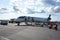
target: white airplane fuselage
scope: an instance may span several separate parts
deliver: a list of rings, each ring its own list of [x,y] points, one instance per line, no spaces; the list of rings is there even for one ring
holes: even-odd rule
[[[13,21],[17,22],[15,23],[23,22],[30,21],[34,22],[32,21],[37,22],[48,22],[48,18],[42,18],[34,17],[26,16],[22,16],[20,17],[19,17]]]

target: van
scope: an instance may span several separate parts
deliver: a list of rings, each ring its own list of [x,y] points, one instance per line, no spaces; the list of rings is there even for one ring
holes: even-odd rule
[[[8,25],[8,20],[1,20],[1,23],[0,24],[3,25]]]

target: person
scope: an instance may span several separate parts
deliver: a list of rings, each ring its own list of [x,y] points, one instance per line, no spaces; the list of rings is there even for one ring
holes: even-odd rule
[[[51,28],[52,30],[53,23],[51,22],[48,24],[50,30]]]
[[[54,30],[58,30],[58,25],[56,24],[54,24],[53,28]]]
[[[56,23],[50,22],[49,25],[49,29],[59,30],[58,29],[58,25]]]
[[[51,25],[48,25],[49,29],[53,28],[51,26]]]

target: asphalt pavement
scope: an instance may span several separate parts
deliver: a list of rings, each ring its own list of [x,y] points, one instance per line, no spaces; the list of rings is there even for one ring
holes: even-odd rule
[[[38,26],[40,27],[36,26],[26,26],[20,25],[22,26],[18,26],[15,24],[10,24],[8,25],[0,25],[0,40],[60,40],[60,31],[59,30],[60,30],[60,26],[59,25],[59,29],[58,31],[51,29],[50,29],[46,27],[42,27]]]

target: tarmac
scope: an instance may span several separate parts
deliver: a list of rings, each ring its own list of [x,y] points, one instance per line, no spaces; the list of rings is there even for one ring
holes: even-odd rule
[[[58,26],[59,30],[57,31],[52,29],[46,28],[48,27],[35,26],[30,26],[24,25],[18,26],[15,24],[10,24],[6,25],[0,25],[0,40],[60,40],[60,26]],[[24,23],[23,22],[23,24],[24,24]]]

